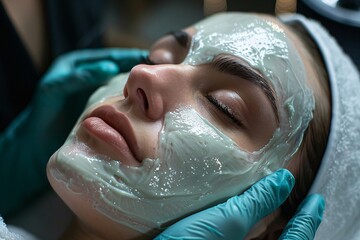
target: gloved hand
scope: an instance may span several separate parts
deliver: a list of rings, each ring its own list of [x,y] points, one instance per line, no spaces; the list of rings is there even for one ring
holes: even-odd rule
[[[313,194],[306,197],[303,201],[298,208],[297,212],[294,217],[290,220],[279,239],[282,240],[313,240],[317,229],[321,222],[324,209],[325,205],[324,199],[321,195],[317,194]]]
[[[146,51],[135,49],[98,49],[96,50],[82,50],[69,53],[58,58],[53,64],[41,80],[31,103],[8,127],[0,136],[0,188],[2,192],[0,199],[0,213],[5,216],[29,200],[31,196],[49,186],[46,177],[46,165],[49,158],[63,143],[83,109],[90,94],[99,86],[103,84],[111,77],[120,72],[127,72],[135,65],[143,61],[147,55]]]
[[[294,178],[288,170],[282,169],[262,179],[241,195],[230,198],[227,202],[194,214],[178,222],[171,226],[154,239],[157,240],[200,240],[227,239],[231,240],[244,238],[254,224],[277,209],[285,200],[289,195],[294,185]],[[324,199],[319,195],[311,195],[306,198],[301,205],[297,213],[287,225],[280,239],[287,240],[291,239],[296,240],[302,240],[313,239],[316,231],[321,221],[324,208]]]

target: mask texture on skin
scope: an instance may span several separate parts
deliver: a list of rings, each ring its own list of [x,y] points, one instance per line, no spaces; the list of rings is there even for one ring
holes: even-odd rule
[[[303,65],[296,51],[281,28],[271,22],[249,14],[219,14],[202,21],[196,25],[197,33],[193,39],[190,51],[182,64],[196,65],[209,62],[219,53],[227,53],[240,57],[269,80],[277,95],[280,124],[268,144],[258,151],[250,153],[242,150],[229,138],[190,107],[185,106],[175,111],[166,114],[163,128],[159,136],[158,155],[156,159],[144,159],[141,167],[128,167],[117,160],[107,159],[94,153],[85,144],[78,141],[76,135],[78,124],[73,130],[64,146],[58,151],[50,163],[50,172],[57,180],[61,181],[73,192],[87,196],[94,200],[94,208],[116,221],[143,233],[163,228],[179,218],[222,201],[229,197],[240,193],[262,177],[281,167],[295,154],[301,143],[304,132],[312,116],[314,101],[312,93],[307,87]],[[108,85],[101,88],[90,98],[88,107],[93,108],[106,99],[120,94],[129,74],[124,74],[111,81]]]
[[[80,189],[91,198],[96,200],[95,208],[115,220],[143,232],[163,227],[173,220],[192,212],[225,199],[227,196],[234,195],[244,190],[261,176],[256,172],[259,162],[251,162],[249,154],[239,149],[233,141],[191,108],[184,108],[166,115],[164,128],[160,134],[159,159],[144,159],[141,167],[131,167],[122,165],[120,161],[104,160],[89,156],[89,151],[86,146],[73,148],[72,144],[66,144],[57,154],[55,163],[56,167],[52,169],[52,174],[59,180],[64,182],[71,191],[78,193]],[[69,141],[76,140],[76,137]]]
[[[269,173],[276,170],[284,165],[296,152],[301,144],[304,133],[313,115],[312,114],[315,104],[314,98],[311,90],[307,87],[305,71],[303,63],[295,47],[289,40],[282,28],[272,21],[263,19],[253,14],[225,13],[227,14],[218,14],[202,21],[195,25],[197,32],[193,39],[190,51],[183,63],[186,64],[196,65],[209,62],[216,56],[222,53],[227,53],[238,57],[242,59],[259,72],[270,82],[276,93],[277,103],[280,125],[267,145],[256,153],[254,155],[255,160],[263,162],[261,171],[265,173]]]

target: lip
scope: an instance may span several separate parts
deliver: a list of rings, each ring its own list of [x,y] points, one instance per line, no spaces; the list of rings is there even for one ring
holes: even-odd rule
[[[137,144],[135,135],[130,121],[127,116],[123,113],[117,110],[114,106],[109,105],[105,105],[97,108],[84,118],[81,125],[86,131],[89,134],[112,148],[120,158],[121,161],[129,165],[137,165],[141,162],[137,154]]]

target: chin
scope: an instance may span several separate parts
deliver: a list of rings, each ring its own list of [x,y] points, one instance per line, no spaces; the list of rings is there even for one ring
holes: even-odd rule
[[[123,225],[97,211],[93,205],[96,199],[92,199],[84,194],[77,193],[71,190],[67,187],[66,183],[62,181],[55,178],[52,169],[54,168],[54,164],[56,164],[56,152],[51,157],[47,166],[47,176],[50,183],[52,187],[57,194],[76,216],[79,221],[86,231],[95,237],[102,239],[118,239],[120,235],[122,239],[152,239],[156,236],[153,233],[148,235],[143,233],[138,232]]]

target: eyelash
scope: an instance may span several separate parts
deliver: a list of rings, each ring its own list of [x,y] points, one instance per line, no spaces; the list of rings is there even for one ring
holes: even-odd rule
[[[221,102],[216,99],[216,98],[211,95],[206,94],[208,95],[204,96],[206,97],[208,101],[214,105],[214,106],[228,117],[236,124],[241,127],[244,125],[236,118],[232,112],[232,111],[229,107],[225,105]]]

